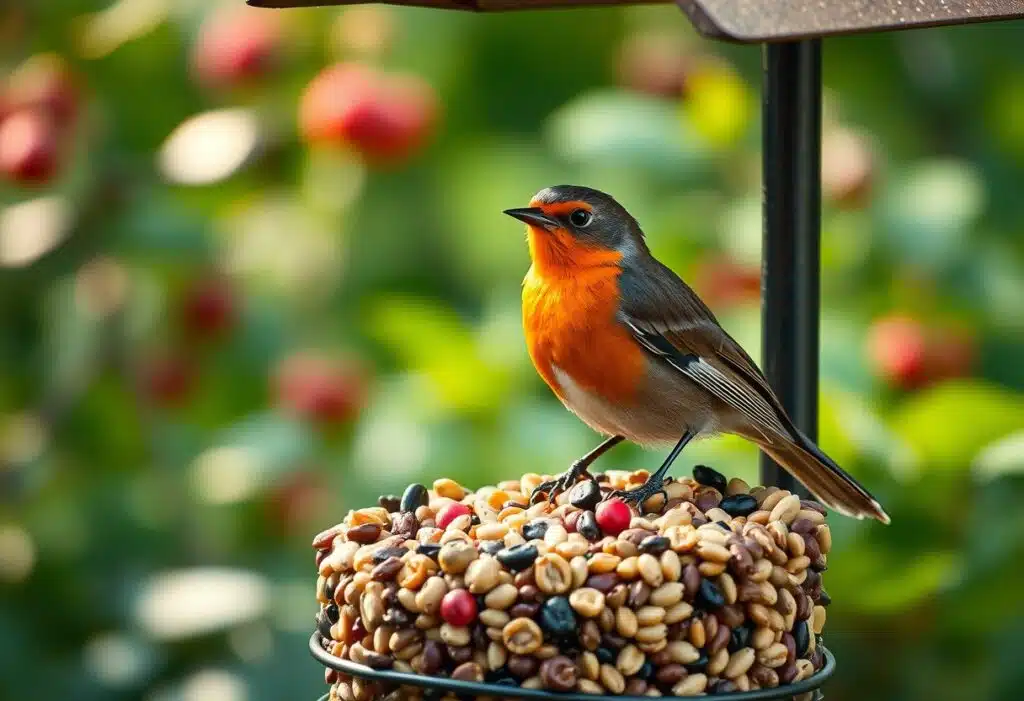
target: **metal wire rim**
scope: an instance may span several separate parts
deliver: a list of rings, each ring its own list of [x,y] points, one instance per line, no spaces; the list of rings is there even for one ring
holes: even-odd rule
[[[627,696],[613,696],[601,697],[587,694],[563,693],[492,684],[465,681],[385,670],[377,670],[334,656],[322,648],[320,632],[314,632],[309,641],[309,648],[314,658],[325,666],[354,677],[409,686],[440,689],[460,694],[525,699],[544,699],[548,701],[592,701],[599,698],[610,698],[619,701],[648,701],[649,697]],[[799,682],[774,688],[714,695],[714,699],[722,699],[726,701],[766,701],[772,699],[785,699],[818,689],[835,671],[836,664],[834,656],[827,648],[821,647],[825,660],[822,669],[812,676]],[[328,693],[320,701],[330,698]]]

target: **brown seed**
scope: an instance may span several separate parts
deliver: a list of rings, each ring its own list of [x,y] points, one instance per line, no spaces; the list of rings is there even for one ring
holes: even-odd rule
[[[683,600],[685,589],[684,585],[679,582],[666,582],[652,591],[648,600],[650,604],[667,608]]]
[[[371,523],[364,523],[348,530],[346,536],[349,541],[361,544],[375,543],[381,532],[382,528],[379,523],[369,522]]]
[[[452,540],[443,545],[438,555],[438,561],[443,571],[450,574],[462,574],[472,562],[477,559],[478,553],[476,549],[471,543],[461,540]]]
[[[665,649],[669,660],[674,663],[683,665],[690,664],[696,661],[700,658],[700,652],[697,647],[686,641],[679,640],[668,643]]]
[[[377,581],[392,581],[404,565],[399,557],[389,557],[371,570],[371,578]]]
[[[544,661],[540,667],[540,676],[545,687],[557,691],[569,691],[575,688],[578,680],[578,674],[576,666],[567,656],[558,655]]]
[[[448,645],[446,649],[448,655],[455,665],[460,665],[472,660],[473,654],[472,648],[464,646],[458,646]]]
[[[488,627],[496,628],[500,630],[511,620],[511,616],[504,611],[495,609],[485,609],[479,613],[479,619],[481,623]]]
[[[742,625],[746,617],[744,607],[739,604],[734,604],[721,607],[715,611],[716,618],[725,626],[732,628]]]
[[[465,491],[463,487],[451,479],[443,478],[436,480],[433,484],[433,490],[438,496],[456,501],[461,501],[465,495]]]
[[[786,646],[780,642],[774,643],[766,648],[757,652],[756,657],[758,663],[770,668],[776,668],[780,667],[786,663],[788,652]]]
[[[537,671],[539,663],[536,658],[530,656],[513,654],[509,656],[507,666],[510,674],[519,679],[525,679],[533,676]]]
[[[819,544],[821,554],[826,555],[830,552],[832,545],[832,538],[830,528],[828,525],[819,525],[815,531],[815,536]]]
[[[564,558],[554,553],[548,553],[537,558],[534,564],[536,582],[541,591],[547,594],[562,594],[569,590],[572,584],[572,573],[570,565]]]
[[[659,684],[666,686],[673,686],[683,679],[686,675],[686,671],[682,664],[672,664],[661,666],[656,673],[656,678]]]
[[[626,687],[626,682],[623,676],[615,666],[606,663],[601,665],[599,669],[599,680],[606,690],[613,694],[622,694]]]
[[[615,611],[615,626],[618,634],[626,638],[631,638],[636,635],[639,626],[636,615],[632,610],[626,607],[621,607]]]
[[[471,561],[465,573],[465,583],[470,592],[474,594],[486,594],[498,585],[500,568],[498,561],[493,558],[488,557]]]
[[[433,576],[426,580],[415,597],[416,604],[420,612],[430,615],[434,615],[439,612],[442,599],[449,589],[443,577]]]
[[[540,589],[534,584],[527,584],[519,587],[519,599],[522,601],[532,603],[539,603],[543,597],[542,597]]]
[[[797,671],[795,664],[784,664],[777,669],[777,672],[780,684],[790,684],[794,682],[796,677]]]
[[[487,607],[491,609],[502,610],[508,609],[515,601],[519,592],[517,588],[511,584],[500,584],[487,593],[484,600]]]
[[[717,653],[722,650],[727,646],[730,639],[731,632],[729,628],[724,625],[718,625],[714,634],[707,643],[707,651],[712,655]]]
[[[613,572],[621,562],[621,558],[615,555],[600,552],[593,555],[588,563],[589,572],[594,575],[609,573]]]
[[[694,696],[702,694],[707,687],[708,679],[704,673],[690,674],[672,688],[672,694],[679,697],[688,696]]]
[[[402,512],[395,515],[392,521],[391,531],[394,535],[409,539],[415,538],[419,529],[419,522],[413,513],[406,512]]]
[[[540,604],[536,602],[521,602],[513,605],[508,611],[509,615],[514,618],[532,618],[537,615],[540,608]]]
[[[689,618],[693,613],[693,609],[692,605],[686,602],[680,601],[666,608],[664,622],[670,625],[679,623]]]
[[[736,651],[731,655],[723,673],[723,677],[734,679],[747,673],[755,661],[756,654],[754,648],[746,647]]]
[[[689,639],[695,648],[703,648],[705,645],[707,640],[705,627],[702,619],[693,619],[690,626],[689,633]]]
[[[627,677],[636,674],[644,664],[645,660],[645,655],[635,646],[631,644],[625,646],[619,653],[616,662],[616,667],[620,673]]]
[[[483,681],[484,677],[484,672],[480,665],[475,662],[467,662],[456,667],[452,674],[453,679],[462,681],[479,682]]]
[[[502,635],[505,646],[513,653],[519,655],[527,655],[536,651],[542,645],[543,635],[538,625],[529,618],[515,618],[503,628]]]
[[[815,634],[821,634],[826,621],[827,614],[824,606],[816,605],[813,610],[812,617],[812,629]]]
[[[470,628],[463,626],[453,626],[447,623],[443,623],[440,630],[441,638],[446,644],[453,646],[464,646],[469,644],[471,640]]]
[[[701,575],[699,569],[694,564],[688,564],[683,568],[682,579],[684,587],[684,596],[687,601],[693,600],[699,588],[701,580]]]
[[[601,639],[601,632],[596,622],[592,620],[587,620],[581,625],[580,638],[581,643],[586,650],[593,651],[597,649],[600,645]]]
[[[665,624],[660,623],[653,625],[639,628],[635,636],[636,642],[649,644],[667,640],[667,628]]]
[[[648,685],[646,681],[636,678],[632,678],[627,681],[624,695],[631,696],[644,696],[648,690]]]
[[[628,599],[629,593],[629,586],[624,583],[619,583],[612,588],[606,597],[606,601],[607,605],[613,608],[618,608],[625,605]]]
[[[626,603],[631,608],[639,608],[646,604],[649,599],[651,592],[651,587],[645,580],[639,580],[634,582],[630,585]]]
[[[776,688],[779,684],[779,678],[777,672],[772,669],[756,663],[752,665],[748,675],[751,680],[757,683],[762,688]]]
[[[600,664],[595,654],[589,651],[585,651],[579,657],[577,664],[578,669],[581,675],[587,679],[596,680],[598,679]]]
[[[605,607],[605,597],[600,591],[590,588],[582,588],[572,592],[569,597],[569,602],[571,606],[577,613],[585,618],[593,618],[599,615]]]
[[[666,614],[665,609],[661,607],[652,605],[650,606],[644,606],[635,611],[638,623],[642,627],[656,625],[663,622]]]
[[[585,586],[599,591],[606,594],[619,582],[619,577],[612,572],[594,575],[589,576],[585,582]]]
[[[643,580],[650,587],[655,588],[662,585],[665,579],[660,562],[656,557],[648,553],[643,553],[638,557],[637,564],[639,573]]]
[[[620,561],[615,571],[622,579],[629,581],[635,580],[639,575],[638,558],[634,556],[630,556]]]
[[[709,676],[716,677],[722,673],[727,665],[730,657],[728,650],[723,648],[710,655],[706,671]]]

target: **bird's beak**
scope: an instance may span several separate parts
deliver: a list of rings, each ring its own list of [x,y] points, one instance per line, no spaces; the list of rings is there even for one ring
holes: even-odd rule
[[[504,210],[505,214],[524,222],[529,225],[547,229],[559,228],[562,225],[556,220],[547,215],[542,209],[535,207],[529,207],[527,208],[521,208]]]

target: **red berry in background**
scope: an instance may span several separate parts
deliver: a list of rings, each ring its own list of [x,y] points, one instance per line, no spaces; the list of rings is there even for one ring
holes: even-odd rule
[[[237,314],[234,291],[226,278],[215,276],[196,281],[186,291],[182,306],[182,322],[187,332],[194,337],[206,339],[223,336],[235,325]]]
[[[685,95],[691,60],[683,51],[678,37],[669,34],[639,33],[626,38],[619,50],[616,67],[618,80],[621,85],[637,92],[657,96],[675,98]]]
[[[28,59],[10,75],[6,88],[5,99],[11,111],[30,109],[37,110],[47,115],[61,128],[66,128],[72,124],[78,112],[79,92],[70,68],[64,59],[54,53],[37,54]]]
[[[355,419],[365,401],[366,383],[363,370],[348,360],[335,360],[315,354],[299,353],[288,358],[280,365],[275,378],[277,401],[283,408],[306,420],[322,423],[339,423]]]
[[[628,528],[632,517],[632,513],[628,505],[620,499],[613,497],[598,504],[595,514],[598,525],[605,534],[615,536]]]
[[[870,361],[875,372],[892,386],[906,390],[919,388],[929,380],[927,332],[921,323],[907,316],[893,315],[879,320],[871,325],[867,338],[867,348]]]
[[[449,525],[457,518],[464,515],[468,515],[471,513],[470,509],[467,505],[460,503],[454,502],[446,505],[437,512],[435,519],[436,526],[441,529],[445,529]]]
[[[700,260],[691,274],[695,291],[711,306],[715,308],[726,307],[746,303],[756,303],[760,298],[760,270],[757,266],[743,264],[722,256],[717,256]]]
[[[55,122],[45,113],[35,109],[27,109],[15,112],[0,122],[0,173],[17,182],[24,184],[42,184],[51,180],[57,171],[59,160],[60,142]]]
[[[341,63],[326,68],[311,81],[302,97],[299,112],[299,124],[302,135],[311,144],[346,146],[355,150],[369,163],[377,165],[393,164],[405,161],[424,147],[437,122],[438,100],[432,87],[423,79],[413,75],[389,73],[359,63]]]
[[[441,602],[440,613],[443,620],[450,625],[458,627],[467,626],[475,620],[478,612],[478,607],[474,596],[468,591],[464,589],[453,589],[445,594]]]
[[[869,203],[874,177],[874,160],[870,144],[867,138],[859,132],[844,128],[832,128],[823,135],[822,146],[821,184],[824,198],[840,208],[853,209],[862,208]]]
[[[142,390],[146,398],[155,406],[170,407],[181,404],[191,392],[195,381],[195,373],[192,364],[182,356],[169,352],[162,352],[146,358],[142,364],[141,374]]]
[[[209,15],[202,25],[194,51],[193,66],[196,74],[200,80],[210,86],[231,87],[249,83],[267,74],[272,70],[280,52],[282,37],[281,27],[278,15],[271,11],[249,7],[242,4],[225,6]]]

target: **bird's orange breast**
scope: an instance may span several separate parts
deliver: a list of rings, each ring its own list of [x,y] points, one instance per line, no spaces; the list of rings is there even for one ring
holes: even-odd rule
[[[604,265],[580,268],[567,275],[542,273],[536,260],[523,283],[523,322],[529,353],[538,372],[557,395],[565,401],[565,394],[556,377],[554,366],[567,374],[579,388],[618,404],[630,404],[635,401],[644,381],[646,366],[642,351],[626,330],[616,321],[619,293],[618,281],[619,269],[612,261]]]

